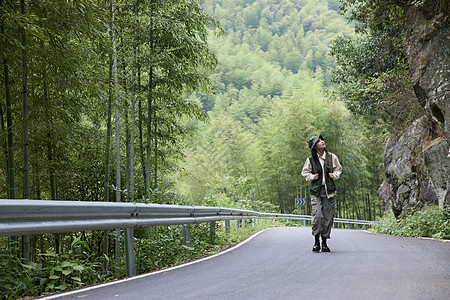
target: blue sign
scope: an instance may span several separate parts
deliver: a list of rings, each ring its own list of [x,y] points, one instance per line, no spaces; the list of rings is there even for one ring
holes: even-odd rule
[[[306,204],[307,199],[305,198],[295,198],[295,205],[298,206],[305,206]]]

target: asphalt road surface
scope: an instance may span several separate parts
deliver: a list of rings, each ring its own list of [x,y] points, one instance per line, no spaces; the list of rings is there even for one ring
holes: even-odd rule
[[[373,234],[358,230],[332,229],[332,238],[328,244],[331,249],[330,253],[315,253],[311,251],[314,240],[308,227],[296,227],[270,229],[260,233],[233,249],[215,257],[174,269],[170,269],[88,289],[80,290],[75,293],[46,297],[45,299],[191,299],[380,299],[437,299],[450,300],[450,242],[426,239],[396,237]]]

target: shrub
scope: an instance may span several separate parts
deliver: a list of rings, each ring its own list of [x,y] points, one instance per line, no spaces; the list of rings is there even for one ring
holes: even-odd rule
[[[430,206],[422,210],[416,211],[412,211],[409,215],[398,218],[396,218],[391,214],[382,218],[380,223],[372,226],[371,231],[379,233],[389,234],[408,237],[430,237],[442,239],[450,239],[450,219],[444,214],[444,210],[436,206]]]

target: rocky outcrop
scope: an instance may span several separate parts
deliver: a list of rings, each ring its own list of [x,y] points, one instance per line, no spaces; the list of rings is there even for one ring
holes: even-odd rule
[[[386,179],[380,187],[379,192],[380,198],[384,204],[385,210],[389,208],[389,202],[395,216],[399,216],[402,212],[410,208],[421,208],[429,204],[443,204],[447,190],[447,177],[441,175],[446,173],[448,166],[448,162],[447,153],[448,145],[445,139],[436,139],[437,142],[425,149],[423,146],[427,144],[430,132],[428,117],[424,116],[414,122],[409,126],[399,135],[394,135],[389,138],[385,148],[385,155],[384,162]]]
[[[435,125],[436,129],[444,129],[447,140],[450,138],[450,126],[449,121],[450,113],[449,109],[450,101],[450,15],[447,9],[449,1],[427,0],[420,6],[409,5],[405,8],[404,39],[404,47],[410,68],[411,72],[411,79],[414,90],[420,104],[424,106],[429,114],[430,119]],[[441,135],[437,133],[433,137]]]
[[[389,138],[385,148],[385,158],[384,162],[386,179],[379,190],[380,199],[385,203],[390,203],[396,216],[411,207],[422,207],[430,203],[438,203],[448,208],[450,203],[449,183],[450,171],[450,68],[450,1],[438,0],[424,0],[421,5],[414,5],[410,0],[404,7],[405,11],[404,28],[404,47],[411,73],[411,80],[417,100],[425,109],[427,115],[415,121],[400,134]]]

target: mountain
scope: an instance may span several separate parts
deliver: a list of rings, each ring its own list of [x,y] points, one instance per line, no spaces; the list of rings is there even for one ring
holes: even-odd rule
[[[219,94],[233,94],[245,88],[255,91],[263,97],[269,97],[280,96],[284,93],[289,92],[298,81],[295,75],[302,73],[308,73],[319,80],[325,88],[331,84],[332,71],[334,67],[334,59],[328,55],[330,43],[340,34],[352,34],[353,29],[338,12],[338,1],[294,0],[275,1],[271,0],[242,1],[234,0],[221,1],[215,0],[205,0],[204,9],[211,15],[219,20],[226,33],[226,38],[211,36],[210,41],[211,46],[217,53],[220,64],[216,71],[215,80]],[[207,110],[211,110],[215,104],[215,96],[208,99],[202,98],[203,107]]]

